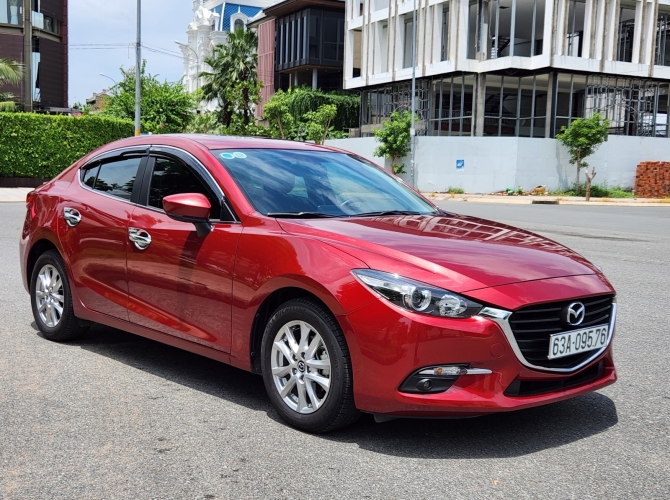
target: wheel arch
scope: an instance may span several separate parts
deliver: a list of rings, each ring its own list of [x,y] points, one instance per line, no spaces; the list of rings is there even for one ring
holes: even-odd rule
[[[26,276],[28,284],[28,288],[30,288],[30,282],[35,264],[40,256],[47,251],[54,250],[62,257],[62,253],[55,243],[46,237],[42,237],[34,242],[30,248],[26,261]]]
[[[261,373],[261,363],[260,356],[262,340],[266,325],[276,310],[283,304],[291,300],[299,298],[304,298],[313,301],[330,312],[337,321],[337,316],[329,306],[318,296],[312,292],[304,288],[297,286],[287,286],[278,289],[269,294],[263,301],[259,307],[254,317],[251,329],[249,343],[249,353],[251,364],[252,373]]]

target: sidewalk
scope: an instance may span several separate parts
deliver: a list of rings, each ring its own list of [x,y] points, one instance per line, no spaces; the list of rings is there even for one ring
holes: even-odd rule
[[[661,206],[670,207],[670,198],[660,199],[634,198],[596,198],[592,197],[590,201],[586,202],[584,197],[549,196],[545,195],[539,196],[508,196],[481,194],[456,194],[452,195],[448,193],[422,193],[429,199],[433,201],[463,202],[486,203],[521,204],[545,203],[571,205],[619,206]]]
[[[35,188],[0,188],[0,202],[25,202],[27,194]]]

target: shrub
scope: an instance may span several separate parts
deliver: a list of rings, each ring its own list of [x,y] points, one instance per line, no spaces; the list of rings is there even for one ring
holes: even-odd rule
[[[264,107],[265,117],[269,122],[275,136],[289,139],[304,140],[307,134],[306,130],[307,126],[305,122],[307,114],[311,112],[316,112],[326,105],[335,105],[336,112],[330,123],[333,131],[327,135],[331,136],[346,129],[358,127],[359,121],[360,96],[356,94],[349,94],[342,92],[326,92],[305,87],[291,88],[285,92],[280,90],[272,97]],[[281,131],[278,127],[281,122]]]
[[[377,157],[383,157],[391,160],[392,169],[395,174],[401,174],[406,172],[403,164],[396,164],[397,160],[405,157],[411,151],[411,114],[407,111],[403,111],[402,114],[397,111],[393,111],[389,120],[383,122],[382,128],[374,131],[375,140],[381,144],[374,150],[373,155]]]
[[[0,177],[21,177],[50,178],[55,176],[82,156],[107,143],[123,138],[133,136],[134,126],[130,120],[93,116],[72,117],[27,113],[0,113]]]

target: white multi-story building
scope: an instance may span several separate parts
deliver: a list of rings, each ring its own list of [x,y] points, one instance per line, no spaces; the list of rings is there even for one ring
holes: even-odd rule
[[[611,134],[668,137],[668,108],[670,73],[670,0],[416,0],[416,105],[420,119],[416,133],[423,135],[553,137],[574,119],[600,112],[611,120]],[[361,134],[366,136],[396,109],[409,109],[412,69],[413,0],[346,0],[346,20],[344,88],[361,90]]]
[[[261,13],[263,9],[277,3],[279,0],[238,0],[234,3],[223,0],[193,0],[193,18],[186,31],[188,38],[187,43],[179,44],[183,55],[184,67],[184,83],[189,91],[194,91],[202,85],[202,79],[197,76],[201,71],[210,71],[211,69],[205,62],[205,58],[212,55],[214,47],[225,42],[229,31],[238,27],[243,27],[253,18]]]

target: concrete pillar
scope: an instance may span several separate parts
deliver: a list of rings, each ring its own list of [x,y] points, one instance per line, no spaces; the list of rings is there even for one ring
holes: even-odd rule
[[[635,15],[635,25],[633,47],[631,62],[638,65],[641,61],[640,59],[642,42],[644,27],[645,2],[639,0],[636,2]]]
[[[644,25],[642,29],[641,50],[640,63],[654,66],[655,50],[657,31],[658,5],[654,0],[645,0]],[[654,75],[650,72],[650,76]]]
[[[313,68],[312,73],[312,89],[315,90],[318,88],[318,70],[317,68]]]
[[[476,113],[475,120],[475,130],[474,135],[479,137],[483,136],[483,132],[485,116],[485,101],[486,79],[486,73],[481,73],[476,75],[476,89],[475,112]]]

